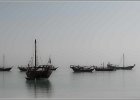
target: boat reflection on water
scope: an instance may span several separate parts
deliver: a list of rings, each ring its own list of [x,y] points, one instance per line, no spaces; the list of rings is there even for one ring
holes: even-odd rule
[[[34,95],[35,98],[40,98],[41,97],[42,99],[42,96],[46,96],[43,98],[50,98],[52,95],[52,85],[50,81],[48,80],[29,80],[31,81],[26,81],[27,89],[29,90],[29,94],[32,93],[31,95]]]
[[[93,79],[93,76],[94,72],[71,72],[70,75],[71,81],[76,80],[74,81],[87,79],[92,76]]]

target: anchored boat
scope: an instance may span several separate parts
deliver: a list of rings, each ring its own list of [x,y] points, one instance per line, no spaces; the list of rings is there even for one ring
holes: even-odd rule
[[[52,72],[51,67],[53,66],[49,65],[43,65],[37,66],[37,61],[36,48],[36,38],[35,41],[35,66],[31,67],[28,67],[27,70],[26,75],[27,75],[26,79],[29,80],[33,80],[43,78],[49,78]]]
[[[107,67],[109,66],[105,67],[104,68],[104,64],[103,62],[103,66],[99,67],[95,67],[95,71],[115,71],[117,70],[113,67]]]
[[[76,65],[78,66],[74,65],[70,65],[70,68],[73,69],[74,72],[92,72],[94,70],[95,66],[82,66]]]
[[[114,68],[118,70],[131,70],[135,67],[135,63],[134,65],[126,66],[125,67],[125,63],[124,60],[125,62],[124,55],[123,53],[123,66],[122,67],[110,64],[106,65],[110,68]]]
[[[5,67],[5,56],[3,54],[3,67],[0,67],[0,71],[9,71],[13,68],[11,67]]]

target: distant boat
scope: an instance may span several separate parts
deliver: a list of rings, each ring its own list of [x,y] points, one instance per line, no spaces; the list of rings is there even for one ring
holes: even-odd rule
[[[117,69],[113,68],[103,67],[97,67],[96,66],[95,71],[115,71]]]
[[[9,68],[0,68],[0,71],[9,71],[13,68],[11,67],[7,67]]]
[[[95,67],[95,71],[116,71],[116,69],[112,67],[104,67],[104,63],[103,62],[103,66],[99,67]]]
[[[78,66],[74,65],[70,65],[70,68],[73,69],[74,72],[92,72],[94,70],[95,66],[82,66],[76,65]]]
[[[18,66],[18,69],[22,72],[28,71],[27,70],[28,68],[32,66],[33,66],[33,57],[31,57],[31,59],[28,64],[28,66],[23,66],[25,67],[21,66]]]
[[[5,56],[3,56],[3,67],[0,67],[0,71],[9,71],[13,68],[11,67],[5,67]]]
[[[106,65],[110,68],[114,68],[118,70],[132,70],[134,68],[135,64],[130,66],[125,66],[124,59],[124,53],[123,56],[123,66],[122,67],[110,64]]]
[[[26,72],[27,77],[25,78],[28,80],[33,80],[43,78],[49,78],[52,72],[51,67],[52,66],[46,65],[37,66],[37,61],[36,57],[37,59],[36,50],[36,38],[35,40],[35,66],[31,67],[28,67],[27,71]]]

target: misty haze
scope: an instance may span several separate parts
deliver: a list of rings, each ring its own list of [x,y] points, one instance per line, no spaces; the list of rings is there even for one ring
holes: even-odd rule
[[[49,1],[35,2],[31,1],[27,2],[12,2],[0,2],[0,66],[11,67],[13,68],[8,72],[0,71],[0,98],[93,98],[91,99],[98,98],[140,98],[139,91],[140,93],[140,77],[139,79],[140,71],[140,26],[140,2],[136,1],[135,2],[119,1],[91,1],[85,2],[75,1]],[[34,81],[30,81],[26,80],[26,72],[20,72],[17,66],[27,66],[32,57],[34,58],[35,54],[34,52],[35,48],[34,44],[35,38],[37,42],[36,45],[37,61],[38,65],[46,65],[51,57],[51,62],[54,66],[58,67],[55,72],[54,70],[48,80],[37,80],[35,84]],[[89,66],[97,66],[99,67],[105,65],[105,67],[108,63],[115,64],[113,65],[123,66],[124,63],[126,67],[135,64],[135,67],[131,70],[125,70],[107,71],[99,72],[94,70],[92,73],[85,72],[83,73],[75,73],[70,67],[70,65]],[[33,63],[35,62],[33,58]]]

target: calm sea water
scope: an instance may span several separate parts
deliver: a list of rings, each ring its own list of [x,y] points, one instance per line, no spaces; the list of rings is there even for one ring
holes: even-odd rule
[[[119,70],[111,72],[98,72],[94,71],[91,73],[75,73],[68,67],[60,67],[55,71],[54,71],[49,79],[32,81],[28,81],[25,79],[26,75],[25,72],[20,72],[17,68],[13,68],[10,72],[0,72],[0,98],[140,98],[140,68],[139,70],[137,65],[133,70]]]

